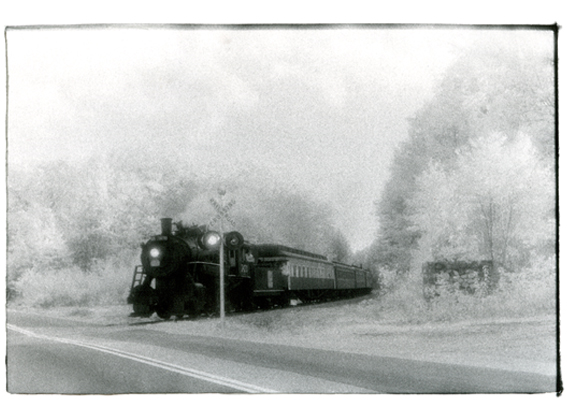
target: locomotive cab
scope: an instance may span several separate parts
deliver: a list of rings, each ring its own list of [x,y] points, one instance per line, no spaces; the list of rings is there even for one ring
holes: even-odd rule
[[[250,278],[257,261],[257,250],[248,244],[246,244],[237,250],[228,250],[227,255],[226,268],[228,269],[227,274],[230,276],[246,277]]]

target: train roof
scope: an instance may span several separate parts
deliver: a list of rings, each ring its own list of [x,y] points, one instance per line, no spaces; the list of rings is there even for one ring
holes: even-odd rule
[[[318,254],[305,251],[298,249],[277,244],[263,244],[257,246],[259,256],[267,257],[290,256],[294,257],[301,256],[308,258],[316,259],[321,260],[328,261],[327,257],[323,255]]]
[[[363,268],[362,265],[348,264],[336,261],[332,261],[333,265],[338,266],[346,267],[364,271],[367,272],[368,272],[371,270]]]

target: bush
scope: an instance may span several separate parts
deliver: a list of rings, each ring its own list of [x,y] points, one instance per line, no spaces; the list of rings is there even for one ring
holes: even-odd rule
[[[529,316],[544,313],[555,313],[556,304],[556,271],[555,258],[539,259],[530,267],[514,272],[504,272],[501,277],[499,290],[495,296],[500,298],[510,313],[524,314]]]
[[[530,317],[546,315],[555,315],[556,302],[555,295],[555,259],[541,260],[534,266],[520,270],[514,273],[502,272],[498,289],[490,295],[482,288],[473,288],[475,293],[471,294],[457,288],[453,284],[447,283],[436,290],[437,294],[433,299],[426,300],[423,293],[423,282],[421,276],[421,269],[413,268],[409,275],[396,285],[392,282],[391,277],[387,276],[389,292],[377,299],[377,305],[368,309],[370,317],[397,322],[418,323],[488,318],[507,318]],[[475,280],[469,280],[473,285]]]
[[[133,264],[132,255],[128,254],[125,259],[110,259],[94,263],[91,272],[85,272],[75,266],[57,270],[40,271],[36,268],[29,269],[16,281],[11,285],[15,296],[14,303],[26,306],[47,308],[63,306],[84,306],[124,304],[128,293],[132,275]]]

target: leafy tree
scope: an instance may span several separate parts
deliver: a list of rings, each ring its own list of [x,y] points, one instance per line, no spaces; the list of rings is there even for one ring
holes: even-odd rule
[[[67,255],[57,263],[72,263],[87,271],[98,261],[125,254],[129,250],[138,249],[140,242],[155,231],[156,218],[182,211],[195,189],[194,184],[188,179],[154,166],[145,171],[134,165],[128,165],[118,156],[103,156],[92,158],[86,162],[73,164],[62,162],[48,163],[28,173],[11,170],[9,178],[9,192],[8,219],[13,225],[9,247],[14,247],[14,259],[23,249],[15,248],[33,237],[22,232],[17,224],[21,216],[46,222],[44,233],[49,233],[50,225],[59,236],[57,242],[61,249],[39,249],[37,254],[44,255],[49,251]],[[29,269],[29,261],[14,260]]]
[[[462,54],[449,68],[438,86],[432,99],[421,108],[409,122],[409,136],[396,153],[391,168],[391,176],[377,206],[380,227],[377,239],[370,255],[375,265],[385,266],[401,274],[409,270],[413,253],[421,236],[420,227],[415,224],[411,207],[418,185],[417,180],[429,167],[437,167],[428,176],[439,176],[431,182],[441,182],[441,171],[451,171],[460,163],[460,156],[475,147],[474,139],[484,139],[494,133],[499,133],[506,142],[514,142],[519,133],[528,133],[538,158],[550,163],[554,156],[554,127],[553,66],[550,62],[552,40],[549,36],[549,49],[534,49],[511,43],[481,43]],[[491,206],[487,206],[487,216],[491,215]],[[445,241],[459,245],[459,241]]]
[[[414,212],[411,219],[423,236],[420,241],[420,246],[432,260],[469,260],[488,259],[510,270],[515,270],[526,266],[546,252],[542,248],[554,242],[554,203],[553,170],[539,159],[530,139],[524,135],[519,135],[511,142],[503,134],[495,134],[489,137],[472,140],[468,151],[459,155],[454,170],[448,171],[438,164],[433,164],[419,177],[417,190],[411,202]]]
[[[8,301],[18,294],[15,283],[29,271],[40,273],[48,270],[53,267],[59,267],[67,265],[70,261],[66,245],[62,242],[63,236],[57,224],[57,219],[50,208],[43,205],[43,201],[39,198],[37,177],[34,173],[11,168],[7,184],[7,215],[7,255],[6,259],[7,269],[7,294]]]
[[[216,192],[219,185],[230,185],[224,203],[234,198],[236,202],[229,213],[236,225],[235,230],[241,232],[246,239],[253,243],[277,243],[329,256],[341,260],[348,260],[350,256],[350,248],[344,236],[332,224],[332,211],[329,206],[314,200],[304,193],[293,192],[272,184],[250,174],[246,177],[237,174],[230,178],[201,187],[202,192],[189,203],[184,214],[180,216],[184,223],[206,224],[217,215],[209,201],[211,197],[218,199]],[[225,230],[233,229],[231,225],[225,222]],[[212,229],[218,229],[218,222],[213,225]]]
[[[348,241],[342,232],[334,227],[327,249],[326,254],[329,259],[344,263],[348,263],[351,259],[353,255]]]

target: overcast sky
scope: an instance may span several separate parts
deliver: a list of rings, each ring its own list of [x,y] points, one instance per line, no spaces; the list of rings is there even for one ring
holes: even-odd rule
[[[9,30],[7,36],[9,86],[8,117],[9,165],[29,165],[57,159],[79,160],[113,151],[126,151],[133,156],[158,156],[165,154],[211,175],[242,165],[267,174],[286,186],[291,185],[329,203],[337,212],[337,224],[345,233],[354,249],[364,248],[372,238],[377,226],[373,208],[386,181],[394,148],[407,137],[407,119],[432,96],[432,90],[451,61],[481,35],[502,35],[498,31],[421,29],[225,29],[174,29],[170,27],[113,28]]]

